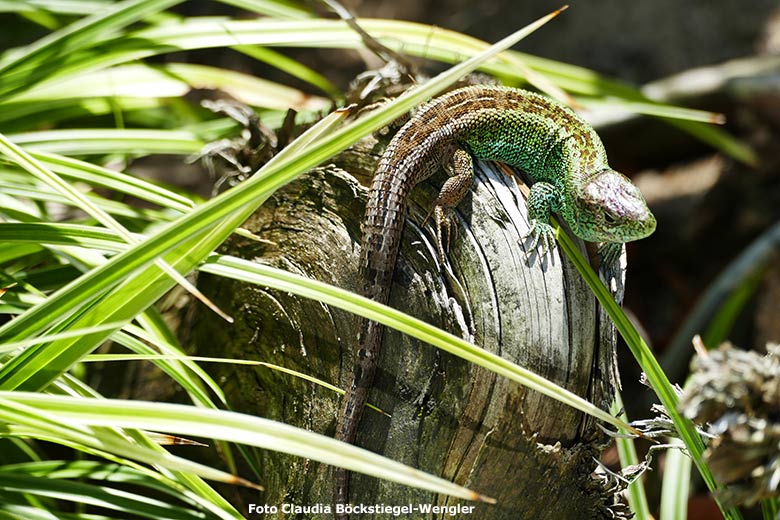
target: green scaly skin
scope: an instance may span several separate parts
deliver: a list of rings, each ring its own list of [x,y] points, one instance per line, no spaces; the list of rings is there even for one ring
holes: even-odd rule
[[[555,246],[555,233],[548,220],[553,212],[558,214],[575,234],[586,241],[603,242],[602,257],[614,262],[622,243],[647,237],[655,230],[656,222],[639,190],[626,177],[610,168],[602,142],[593,129],[571,109],[541,95],[518,89],[494,86],[470,86],[450,92],[421,107],[391,141],[380,162],[371,187],[364,220],[361,259],[364,296],[387,304],[411,188],[444,166],[451,176],[444,185],[435,206],[438,228],[447,223],[446,213],[458,204],[473,182],[472,158],[501,161],[523,170],[533,182],[528,201],[533,251],[539,244],[543,256]],[[383,326],[361,318],[359,326],[359,345],[352,382],[343,400],[336,431],[336,439],[353,443],[374,376],[382,340]],[[344,469],[335,468],[334,507],[348,503],[349,474]],[[336,513],[337,520],[347,519],[349,515]]]

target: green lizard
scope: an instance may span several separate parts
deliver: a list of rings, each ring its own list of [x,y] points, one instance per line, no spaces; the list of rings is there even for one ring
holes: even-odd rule
[[[459,203],[473,182],[472,159],[497,160],[521,168],[533,182],[528,201],[532,251],[541,246],[543,256],[555,246],[555,232],[548,220],[556,212],[577,236],[588,241],[604,243],[601,249],[602,258],[614,262],[622,243],[647,237],[655,230],[656,222],[638,188],[626,177],[610,168],[602,142],[593,129],[572,110],[543,96],[523,90],[496,86],[471,86],[452,91],[421,107],[391,141],[381,159],[371,187],[364,220],[360,268],[363,276],[363,295],[384,304],[388,299],[411,189],[443,166],[451,173],[435,203],[437,229],[448,226],[447,213]],[[353,377],[343,401],[335,437],[346,442],[354,442],[358,425],[376,369],[384,327],[372,321],[360,319],[359,344]],[[348,472],[336,468],[334,501],[337,519],[349,518],[342,510],[348,499]]]

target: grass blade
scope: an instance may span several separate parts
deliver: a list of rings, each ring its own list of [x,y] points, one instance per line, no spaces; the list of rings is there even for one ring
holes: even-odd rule
[[[692,460],[682,451],[683,445],[679,439],[671,439],[670,444],[676,445],[679,449],[667,449],[663,475],[663,482],[661,495],[660,520],[686,520],[687,516]]]
[[[210,410],[175,404],[103,399],[89,399],[21,392],[0,392],[0,401],[10,402],[17,406],[39,410],[58,418],[84,425],[144,429],[191,436],[196,431],[203,437],[226,440],[295,455],[346,468],[350,470],[469,500],[491,500],[460,486],[409,467],[355,446],[345,444],[332,438],[259,417],[219,410]]]
[[[642,481],[641,477],[636,477],[628,487],[628,501],[636,520],[652,520],[652,516],[648,503],[644,485]],[[622,468],[636,465],[640,463],[636,450],[633,438],[620,437],[616,437],[615,441],[619,456]],[[625,421],[629,421],[625,412],[619,413],[625,408],[620,393],[616,391],[615,400],[609,411],[614,415],[620,413],[619,417]],[[631,432],[621,428],[620,434],[630,434]]]
[[[651,386],[672,420],[679,435],[703,479],[711,491],[716,491],[719,487],[708,467],[704,462],[702,456],[704,445],[702,440],[691,421],[680,414],[678,410],[678,397],[649,347],[607,289],[568,236],[558,228],[557,236],[560,246],[568,257],[572,261],[612,320],[618,332],[623,338],[640,366],[646,375]],[[742,519],[737,508],[726,508],[719,504],[726,520]]]

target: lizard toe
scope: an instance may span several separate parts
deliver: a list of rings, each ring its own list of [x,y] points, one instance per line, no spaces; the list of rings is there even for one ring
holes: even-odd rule
[[[532,218],[531,227],[528,233],[522,237],[524,241],[531,238],[531,242],[526,251],[526,257],[531,255],[536,250],[539,254],[540,258],[551,255],[555,247],[555,230],[550,224],[533,219]]]

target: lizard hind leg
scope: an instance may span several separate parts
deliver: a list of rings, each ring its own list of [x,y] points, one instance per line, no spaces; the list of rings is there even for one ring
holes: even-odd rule
[[[446,255],[449,251],[449,248],[453,238],[457,233],[457,227],[454,223],[455,216],[453,210],[436,204],[432,210],[436,227],[436,242],[439,258],[442,264],[446,263]]]
[[[457,228],[453,224],[452,220],[454,216],[453,210],[467,194],[473,183],[474,177],[472,156],[465,150],[457,148],[444,166],[450,176],[443,185],[431,211],[435,216],[437,246],[440,259],[444,264],[445,260],[444,234],[446,237],[447,251]]]

